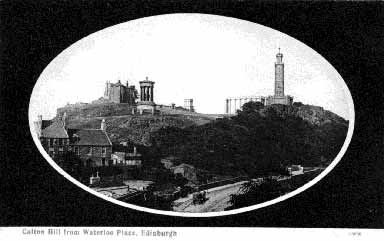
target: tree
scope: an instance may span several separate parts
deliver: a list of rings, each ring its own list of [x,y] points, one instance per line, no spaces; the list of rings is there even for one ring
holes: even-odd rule
[[[230,202],[231,206],[227,208],[227,210],[250,206],[274,199],[287,193],[290,191],[290,187],[281,183],[274,179],[269,178],[265,178],[261,183],[255,181],[251,181],[244,183],[237,194],[231,194],[229,204]]]
[[[70,152],[65,152],[64,154],[60,156],[60,166],[69,174],[73,177],[79,179],[83,176],[84,172],[84,166],[82,161],[79,156],[74,153],[69,151]]]

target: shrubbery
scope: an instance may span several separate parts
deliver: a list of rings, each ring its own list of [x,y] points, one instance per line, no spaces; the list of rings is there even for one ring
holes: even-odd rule
[[[151,152],[158,156],[166,156],[170,155],[178,157],[182,162],[190,164],[198,168],[210,171],[219,174],[241,175],[258,176],[281,172],[281,163],[290,164],[300,164],[306,166],[318,165],[322,159],[332,160],[337,154],[344,142],[348,126],[332,122],[318,126],[310,123],[297,116],[289,114],[280,115],[274,108],[268,108],[257,102],[248,102],[243,107],[243,111],[238,111],[237,115],[231,118],[226,118],[203,125],[184,128],[168,127],[162,128],[151,134]],[[293,108],[297,107],[277,106],[275,108]]]

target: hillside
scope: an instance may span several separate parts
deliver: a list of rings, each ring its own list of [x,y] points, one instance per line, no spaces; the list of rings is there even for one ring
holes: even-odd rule
[[[116,143],[125,142],[132,142],[138,145],[150,146],[150,133],[154,132],[161,128],[171,126],[181,128],[183,128],[195,125],[202,125],[215,120],[218,115],[208,115],[177,110],[171,110],[167,108],[159,108],[160,114],[154,115],[149,114],[145,115],[132,114],[132,108],[127,104],[106,103],[104,104],[82,104],[68,105],[58,109],[56,118],[58,118],[65,113],[67,117],[67,126],[71,128],[100,128],[100,123],[102,119],[106,119],[107,132],[112,142]]]
[[[132,110],[128,104],[103,103],[105,104],[78,104],[65,106],[57,110],[57,117],[62,116],[64,112],[66,113],[68,126],[72,128],[99,128],[101,119],[106,119],[107,130],[112,142],[118,143],[125,141],[132,142],[139,145],[149,146],[152,144],[150,140],[151,134],[162,128],[168,127],[183,128],[203,125],[211,122],[218,118],[222,118],[224,115],[211,115],[174,110],[166,108],[160,109],[161,114],[155,115],[132,115]],[[286,106],[276,105],[264,107],[258,110],[262,116],[266,116],[270,109],[274,109],[281,117],[292,116],[296,116],[314,125],[323,125],[327,123],[337,123],[346,126],[348,122],[330,111],[326,111],[322,107],[305,105],[295,103],[295,106]]]
[[[311,123],[315,125],[322,125],[328,123],[348,124],[346,120],[330,111],[326,110],[322,107],[310,105],[305,105],[299,102],[292,105],[294,106],[275,105],[264,107],[259,113],[265,113],[268,109],[272,108],[281,116],[296,116]]]
[[[191,126],[184,128],[170,127],[162,128],[151,134],[152,152],[162,157],[171,156],[177,157],[180,161],[208,171],[223,175],[248,175],[252,176],[263,175],[269,172],[280,172],[282,167],[292,164],[298,164],[306,166],[314,166],[325,165],[334,159],[340,150],[345,140],[348,128],[348,122],[334,114],[323,110],[318,107],[314,108],[310,106],[293,107],[281,105],[268,106],[264,107],[261,103],[249,102],[244,105],[242,110],[235,116],[221,119],[199,126]]]

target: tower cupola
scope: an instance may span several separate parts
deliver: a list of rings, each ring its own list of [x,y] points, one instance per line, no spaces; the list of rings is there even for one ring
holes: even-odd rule
[[[278,64],[282,64],[283,62],[282,61],[283,55],[280,51],[280,47],[279,46],[279,50],[276,56],[276,63]]]

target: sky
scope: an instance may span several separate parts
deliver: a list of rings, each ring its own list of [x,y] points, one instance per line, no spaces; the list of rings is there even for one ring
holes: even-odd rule
[[[285,94],[293,96],[295,101],[321,106],[347,119],[351,118],[353,111],[353,102],[348,89],[339,73],[320,55],[312,49],[294,38],[273,29],[254,23],[238,19],[214,15],[196,14],[168,14],[138,19],[110,27],[85,37],[67,48],[54,59],[44,70],[37,81],[30,99],[30,118],[36,119],[38,114],[42,114],[44,119],[55,117],[56,109],[68,103],[90,102],[103,96],[106,81],[127,83],[134,84],[139,91],[139,82],[147,77],[155,82],[154,93],[154,101],[158,104],[170,104],[183,105],[184,99],[193,98],[196,112],[221,114],[225,112],[225,99],[229,97],[260,95],[264,96],[273,95],[274,85],[274,63],[280,46],[285,66]]]

